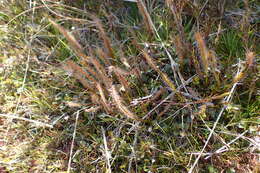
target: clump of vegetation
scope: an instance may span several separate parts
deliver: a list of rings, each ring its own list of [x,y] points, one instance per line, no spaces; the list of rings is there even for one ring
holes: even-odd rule
[[[259,106],[259,38],[257,18],[259,4],[253,0],[238,1],[235,5],[225,1],[195,1],[164,0],[108,1],[72,1],[66,0],[54,1],[21,1],[1,2],[1,41],[2,52],[0,62],[1,83],[0,116],[1,129],[0,150],[0,172],[50,172],[129,172],[259,172]]]

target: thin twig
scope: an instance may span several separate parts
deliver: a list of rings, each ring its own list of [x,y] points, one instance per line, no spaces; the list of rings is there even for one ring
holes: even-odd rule
[[[22,120],[28,122],[33,123],[38,126],[49,127],[49,128],[53,128],[53,125],[49,124],[34,120],[22,117],[17,116],[19,115],[11,114],[0,114],[1,117],[5,117],[10,118],[13,120],[14,119]]]
[[[244,136],[244,134],[245,134],[249,131],[247,130],[241,134],[234,139],[232,140],[224,146],[223,146],[214,152],[209,154],[206,158],[205,156],[205,159],[209,159],[213,154],[217,154],[222,153],[228,150],[229,145],[230,145],[236,141]]]
[[[222,153],[228,150],[229,145],[230,145],[236,141],[241,138],[243,139],[244,135],[244,134],[248,132],[248,130],[246,130],[246,131],[239,135],[234,139],[232,140],[224,146],[223,146],[214,152],[210,153],[209,152],[205,153],[202,153],[202,155],[200,152],[186,153],[187,154],[196,155],[200,155],[200,153],[202,156],[206,156],[205,159],[210,159],[208,158],[212,157],[213,154],[217,154]]]
[[[78,110],[76,115],[75,126],[74,128],[73,137],[70,150],[70,155],[68,165],[67,173],[70,173],[71,165],[73,151],[75,138],[76,134],[77,125],[78,121],[79,115],[80,110]]]
[[[209,0],[206,0],[206,1],[200,11],[198,16],[200,16],[202,13],[207,4]]]
[[[174,119],[176,115],[177,116],[179,112],[187,107],[186,105],[184,106],[176,111],[176,112],[169,116],[163,120],[158,123],[160,124],[165,121],[173,117]]]

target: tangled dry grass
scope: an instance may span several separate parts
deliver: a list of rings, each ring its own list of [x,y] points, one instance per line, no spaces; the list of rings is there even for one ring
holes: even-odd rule
[[[242,0],[231,6],[227,1],[189,1],[167,0],[163,1],[141,0],[120,2],[110,1],[51,1],[47,0],[35,1],[1,1],[1,50],[1,104],[0,121],[1,125],[0,158],[0,172],[172,172],[259,172],[259,58],[259,13],[259,5],[256,1]]]

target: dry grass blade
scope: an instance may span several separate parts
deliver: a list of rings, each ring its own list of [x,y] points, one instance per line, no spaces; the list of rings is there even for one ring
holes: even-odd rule
[[[94,20],[99,31],[100,31],[100,35],[103,40],[105,48],[107,49],[107,54],[108,52],[109,57],[114,58],[114,54],[111,43],[107,35],[106,34],[104,29],[100,21],[97,17],[93,16],[92,17]]]
[[[50,19],[49,19],[52,24],[55,28],[59,30],[60,33],[64,35],[64,36],[68,41],[71,47],[74,51],[78,57],[82,58],[84,61],[88,61],[89,59],[89,57],[85,54],[83,49],[82,47],[75,38],[75,37],[71,34],[65,29],[61,26],[56,23]],[[87,70],[94,76],[97,74],[92,70],[91,71],[91,67],[87,66]]]
[[[106,160],[107,166],[107,170],[104,172],[108,173],[112,173],[111,169],[111,165],[110,161],[111,157],[111,153],[109,152],[108,145],[106,138],[105,131],[103,127],[102,128],[103,141],[104,145],[104,153]]]
[[[209,59],[208,61],[209,57],[209,52],[203,39],[201,33],[197,32],[195,35],[195,38],[198,44],[199,50],[201,55],[203,67],[205,74],[209,73],[208,72],[209,62],[208,63]]]
[[[145,24],[145,26],[147,30],[150,34],[155,34],[154,26],[151,18],[143,1],[141,0],[137,0],[137,5],[140,12],[143,18],[143,20]]]
[[[73,156],[73,152],[75,140],[77,127],[78,123],[79,113],[81,111],[77,111],[75,123],[73,134],[73,138],[71,144],[70,152],[68,165],[67,172],[68,173],[70,173],[72,160]]]
[[[99,92],[102,102],[102,104],[107,113],[111,113],[112,111],[111,107],[109,105],[107,100],[105,96],[105,94],[102,87],[100,83],[97,83],[96,86]]]
[[[40,126],[45,127],[53,128],[53,125],[49,124],[34,120],[22,117],[18,115],[12,114],[0,114],[0,117],[4,117],[7,118],[20,120],[32,123],[36,125],[36,126]]]
[[[80,66],[79,66],[72,61],[68,61],[70,62],[68,64],[64,64],[63,67],[65,70],[72,71],[73,76],[87,89],[88,89],[93,92],[93,87],[91,83],[84,78],[82,73],[79,72],[82,71],[83,71]]]
[[[111,87],[111,95],[113,99],[116,104],[117,108],[127,117],[131,119],[138,120],[140,121],[140,118],[139,118],[132,112],[122,103],[122,99],[119,94],[115,86],[113,84]]]
[[[50,19],[49,18],[50,23],[57,29],[58,29],[61,34],[63,34],[68,41],[70,45],[73,49],[75,51],[78,53],[79,52],[83,52],[83,48],[82,47],[77,41],[73,35],[71,34],[65,29],[61,26],[56,23]]]

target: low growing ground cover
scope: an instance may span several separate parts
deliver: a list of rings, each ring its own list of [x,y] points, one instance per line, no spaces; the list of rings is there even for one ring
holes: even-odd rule
[[[82,0],[78,1],[66,0],[53,1],[49,0],[2,0],[0,4],[0,160],[0,172],[141,172],[260,172],[259,157],[260,138],[259,129],[260,120],[259,115],[259,56],[260,50],[259,15],[260,3],[255,0],[184,1],[174,0],[138,0],[134,1],[105,0]]]

